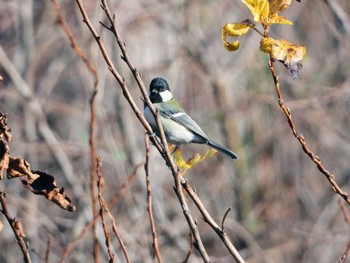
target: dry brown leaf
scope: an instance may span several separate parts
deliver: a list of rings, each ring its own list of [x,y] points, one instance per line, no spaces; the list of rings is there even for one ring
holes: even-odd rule
[[[8,126],[7,123],[7,115],[0,112],[0,138],[6,138],[4,139],[8,142],[10,142],[12,135],[10,134],[11,130]]]
[[[69,197],[64,193],[64,189],[56,186],[55,178],[51,175],[41,171],[30,171],[30,165],[27,161],[22,158],[14,158],[10,157],[9,166],[7,170],[7,177],[10,179],[17,177],[19,177],[23,185],[36,195],[42,195],[62,208],[69,211],[75,211],[75,206],[72,205]]]
[[[76,207],[71,204],[71,200],[64,192],[64,188],[55,188],[47,194],[46,198],[51,201],[55,203],[62,208],[71,212],[74,212],[76,209]]]
[[[30,169],[30,165],[27,161],[20,157],[18,158],[9,157],[9,166],[7,170],[7,178],[10,179],[17,177],[22,177],[26,176],[29,183],[31,183],[36,180],[39,176],[32,173]]]
[[[20,177],[23,184],[28,189],[35,194],[45,196],[49,200],[53,202],[59,206],[64,209],[72,212],[76,210],[75,206],[71,205],[71,200],[64,192],[64,188],[58,188],[55,181],[54,177],[51,175],[41,171],[31,171],[35,178],[32,182],[25,177]]]
[[[0,139],[0,181],[3,177],[3,172],[8,169],[9,163],[9,148],[6,142],[2,139]]]

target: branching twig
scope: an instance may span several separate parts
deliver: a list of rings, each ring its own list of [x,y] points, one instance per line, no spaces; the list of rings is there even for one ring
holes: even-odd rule
[[[298,132],[294,123],[292,117],[291,113],[289,109],[285,104],[282,95],[280,87],[279,78],[277,74],[275,68],[274,63],[270,58],[269,62],[269,66],[274,82],[276,91],[278,98],[278,102],[280,107],[283,111],[287,119],[294,136],[299,142],[301,145],[303,150],[310,158],[315,164],[321,173],[325,175],[327,179],[330,183],[334,191],[338,194],[350,205],[350,199],[349,195],[345,192],[344,193],[337,183],[333,174],[326,169],[323,165],[319,157],[314,154],[310,149],[307,144],[303,136]]]
[[[148,134],[153,134],[152,129],[138,108],[130,93],[128,88],[124,80],[114,66],[99,36],[91,23],[81,0],[76,0],[83,17],[83,19],[93,35],[111,72],[118,82],[123,92],[124,96],[137,117],[146,130]],[[171,156],[160,121],[159,117],[155,111],[147,95],[144,85],[138,85],[142,91],[145,103],[149,106],[155,117],[160,134],[162,145],[152,136],[149,138],[152,142],[171,168],[175,181],[180,181],[181,175],[177,172],[177,168]],[[118,32],[114,26],[114,20],[110,13],[105,1],[103,1],[103,7],[107,14],[113,28],[112,32]],[[199,246],[201,255],[205,258],[209,258],[205,250],[203,245]],[[178,197],[183,196],[180,183],[176,183],[177,193]],[[179,198],[182,209],[188,208],[184,197]],[[188,209],[184,213],[188,222],[194,222],[190,214]],[[124,46],[124,42],[120,40],[119,34],[115,34],[118,40],[119,47]],[[195,236],[196,241],[198,244],[202,244],[198,231]],[[123,60],[128,60],[128,56],[124,56]],[[134,72],[136,76],[140,76],[139,73]],[[197,225],[193,224],[192,225],[195,229]]]
[[[148,134],[153,134],[152,128],[146,120],[141,112],[138,108],[128,89],[124,79],[115,68],[113,63],[108,55],[100,36],[98,35],[91,22],[87,14],[84,6],[81,0],[76,0],[77,3],[83,17],[83,20],[91,32],[95,39],[107,64],[108,68],[112,74],[118,82],[123,92],[123,94],[126,99],[137,117],[141,123],[145,128]],[[163,153],[162,147],[159,143],[155,138],[151,138],[152,142],[159,151]],[[145,96],[145,100],[147,104],[151,105],[148,96]],[[149,107],[155,112],[153,107],[151,106]]]
[[[162,126],[160,122],[159,115],[154,109],[148,97],[147,92],[140,75],[130,61],[129,57],[127,54],[125,44],[122,40],[115,26],[115,18],[111,13],[105,0],[101,0],[101,5],[110,23],[110,26],[105,26],[113,33],[122,52],[122,58],[129,67],[137,81],[145,102],[151,110],[156,120],[161,140],[161,145],[152,135],[150,138],[152,142],[163,157],[171,170],[174,178],[175,186],[174,188],[179,200],[184,214],[194,236],[196,246],[205,262],[210,262],[210,259],[201,240],[196,222],[192,217],[189,211],[187,203],[182,190],[183,186],[188,184],[179,171],[172,158],[167,144]],[[150,126],[141,113],[130,94],[129,90],[124,80],[114,66],[109,56],[108,55],[99,35],[97,33],[91,23],[81,0],[76,0],[83,17],[83,19],[93,35],[111,72],[118,82],[123,92],[123,94],[136,116],[144,127],[149,135],[154,134]],[[226,246],[229,247],[231,254],[235,255],[235,259],[240,262],[244,262],[240,255],[229,240],[225,233],[221,234],[223,236],[224,244],[226,241]],[[199,198],[192,190],[192,199],[194,195],[198,200]],[[199,202],[194,200],[197,207]],[[203,213],[203,208],[199,210]]]
[[[155,258],[156,256],[158,262],[161,263],[162,261],[160,253],[158,244],[158,240],[156,230],[153,213],[152,201],[151,186],[150,182],[149,165],[150,148],[148,135],[145,135],[145,140],[146,158],[144,167],[145,171],[146,182],[147,192],[147,211],[148,211],[151,228],[152,234],[152,241],[153,239],[152,245],[154,250]]]
[[[106,211],[112,223],[112,229],[121,247],[124,254],[125,258],[127,262],[128,263],[130,263],[131,262],[125,245],[124,246],[124,242],[122,240],[118,230],[116,226],[115,220],[108,207],[109,206],[105,206]]]
[[[177,195],[180,202],[182,206],[182,210],[190,228],[194,238],[194,245],[201,255],[205,263],[206,262],[211,262],[209,255],[207,253],[200,236],[197,223],[193,218],[190,213],[188,205],[184,195],[181,183],[181,179],[180,175],[175,177],[175,183],[174,190]]]
[[[108,252],[110,258],[110,262],[113,262],[114,258],[114,255],[110,247],[110,235],[107,229],[106,223],[105,220],[104,213],[105,211],[108,215],[112,223],[112,227],[113,231],[116,236],[119,243],[121,247],[127,262],[130,263],[130,259],[128,255],[127,249],[122,240],[118,230],[116,226],[115,220],[104,200],[102,193],[103,180],[101,170],[101,162],[99,158],[97,160],[97,173],[98,197],[100,205],[101,211],[100,209],[100,214],[106,239],[106,244]]]
[[[211,216],[207,210],[206,210],[201,201],[189,184],[186,182],[181,184],[183,187],[190,196],[200,211],[204,219],[218,235],[221,239],[225,245],[228,250],[235,259],[236,261],[241,263],[245,262],[226,234],[218,225]]]
[[[96,222],[99,218],[99,215],[98,215],[92,219],[89,223],[87,223],[78,236],[65,247],[63,254],[59,262],[65,262],[68,255],[78,243],[82,240],[85,235]],[[126,179],[122,184],[120,188],[117,192],[110,200],[107,205],[107,208],[111,208],[124,194],[126,189],[135,178],[137,173],[138,168],[142,166],[144,164],[142,163],[141,163],[137,165],[133,171]]]
[[[187,263],[192,253],[194,244],[194,238],[192,232],[192,231],[189,232],[190,246],[187,253],[185,259],[181,262],[183,263]]]
[[[225,229],[225,221],[227,216],[231,210],[231,206],[230,208],[228,208],[223,217],[222,222],[222,227],[221,228],[224,233]]]
[[[23,237],[25,236],[24,233],[23,227],[22,227],[20,222],[16,219],[11,216],[6,203],[5,199],[6,197],[6,193],[0,189],[0,201],[2,209],[1,211],[3,215],[4,215],[11,227],[14,233],[19,246],[22,252],[24,260],[24,262],[29,263],[31,263],[31,260],[28,247]]]
[[[105,242],[107,249],[109,257],[109,261],[110,263],[114,262],[114,255],[111,248],[110,234],[107,228],[107,224],[105,218],[105,211],[106,205],[104,200],[102,196],[102,187],[103,181],[101,171],[101,162],[99,158],[97,158],[97,179],[98,195],[98,199],[100,207],[100,215],[103,229],[106,241]]]

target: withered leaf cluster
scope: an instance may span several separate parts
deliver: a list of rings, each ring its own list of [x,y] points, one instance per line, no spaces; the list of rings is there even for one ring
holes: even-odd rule
[[[9,155],[9,148],[8,143],[11,139],[10,129],[7,124],[7,115],[0,113],[0,179],[2,179],[3,172],[6,170],[8,179],[19,178],[24,186],[25,187],[35,194],[44,196],[49,200],[53,202],[63,209],[70,211],[75,211],[76,207],[71,204],[71,199],[64,193],[64,188],[60,188],[56,186],[55,178],[51,175],[41,171],[34,171],[30,169],[30,164],[24,159],[20,157],[16,158]]]
[[[0,179],[4,178],[3,177],[3,172],[8,168],[9,162],[9,150],[8,143],[11,139],[10,129],[7,124],[7,115],[0,112]]]

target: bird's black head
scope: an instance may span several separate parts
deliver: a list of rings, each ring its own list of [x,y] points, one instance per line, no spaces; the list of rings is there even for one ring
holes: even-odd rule
[[[150,84],[149,95],[150,99],[152,103],[157,103],[164,102],[168,101],[172,99],[172,95],[170,91],[170,89],[168,83],[165,79],[158,77],[152,80]]]

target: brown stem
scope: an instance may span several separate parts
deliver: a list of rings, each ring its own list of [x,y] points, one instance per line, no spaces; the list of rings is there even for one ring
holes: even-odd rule
[[[65,247],[62,257],[61,257],[59,262],[66,262],[66,259],[68,255],[78,243],[82,240],[85,235],[96,222],[99,218],[99,215],[97,215],[88,223],[87,223],[78,236]],[[126,179],[122,184],[120,188],[117,192],[110,200],[107,204],[108,209],[112,207],[124,194],[126,189],[135,178],[137,173],[136,173],[138,169],[144,163],[141,163],[136,166],[134,170]]]
[[[94,78],[94,86],[90,100],[90,128],[89,126],[90,134],[89,140],[90,148],[90,182],[89,186],[90,190],[93,217],[96,217],[98,213],[97,206],[95,186],[96,170],[95,171],[96,166],[95,131],[95,105],[94,101],[97,94],[98,80],[97,70],[89,60],[83,51],[79,46],[76,41],[72,33],[64,19],[61,8],[57,0],[51,0],[55,8],[57,15],[58,22],[64,32],[68,38],[71,44],[73,50],[83,61],[85,65]],[[93,255],[95,263],[99,262],[99,245],[97,235],[96,224],[93,224],[92,228],[93,236]]]
[[[145,165],[144,165],[146,181],[147,193],[147,211],[148,211],[151,228],[152,234],[152,240],[153,240],[152,244],[154,251],[154,253],[156,257],[158,262],[161,263],[162,261],[158,244],[158,240],[156,230],[153,213],[152,202],[152,198],[151,187],[149,169],[149,164],[150,148],[148,135],[145,135],[146,157]]]
[[[0,201],[2,208],[1,212],[5,217],[10,225],[12,229],[23,255],[24,262],[29,263],[31,263],[31,260],[28,247],[23,237],[24,236],[23,229],[18,227],[20,223],[18,220],[12,217],[7,207],[6,200],[5,202],[6,197],[6,193],[0,189]]]
[[[206,209],[199,198],[191,187],[187,182],[183,183],[182,182],[182,186],[190,196],[200,211],[203,217],[204,221],[210,225],[212,229],[216,232],[221,239],[228,250],[234,258],[235,258],[236,262],[242,263],[245,262],[237,250],[234,246],[229,238],[225,232],[219,226],[214,220],[210,214]]]
[[[342,263],[346,262],[346,259],[349,253],[350,249],[350,241],[349,241],[345,250],[343,253],[341,258],[338,262],[338,263]]]
[[[110,234],[107,228],[107,224],[106,222],[105,215],[106,205],[102,195],[102,187],[103,181],[101,171],[101,162],[99,158],[97,158],[97,173],[97,179],[98,195],[98,199],[100,207],[100,215],[103,229],[105,237],[105,242],[107,249],[109,257],[109,262],[112,263],[114,262],[114,255],[111,248]]]
[[[327,179],[330,183],[332,187],[334,192],[338,194],[350,205],[350,199],[349,195],[340,188],[335,179],[334,175],[325,168],[320,159],[320,158],[311,151],[304,138],[297,130],[292,118],[292,115],[289,109],[284,102],[281,91],[280,87],[279,78],[277,74],[275,68],[274,63],[270,58],[269,63],[269,67],[274,81],[275,87],[276,92],[278,97],[278,102],[280,107],[284,113],[287,119],[289,125],[295,138],[298,140],[301,145],[303,150],[315,164],[321,173],[325,175]]]
[[[167,163],[170,168],[171,169],[175,184],[175,190],[181,205],[184,214],[194,236],[195,240],[196,246],[205,262],[210,262],[210,259],[201,240],[196,222],[192,217],[189,211],[187,203],[182,190],[182,184],[188,184],[179,171],[172,158],[165,137],[162,125],[160,121],[159,114],[154,109],[150,101],[146,90],[140,75],[130,61],[129,57],[126,52],[126,48],[125,44],[122,40],[116,27],[114,17],[109,10],[106,0],[101,0],[101,5],[110,23],[110,26],[106,26],[114,35],[121,50],[123,55],[122,58],[129,67],[137,81],[145,102],[151,110],[156,120],[161,140],[161,145],[152,135],[150,139]],[[134,101],[124,80],[114,66],[108,54],[100,37],[92,25],[81,0],[76,0],[83,17],[83,21],[84,21],[94,37],[107,64],[109,69],[118,82],[123,92],[123,94],[136,116],[144,127],[149,135],[154,134],[149,124],[141,113]],[[235,249],[230,241],[228,243],[231,250]],[[241,258],[237,252],[235,257]],[[226,235],[223,240],[227,241],[228,239]],[[194,202],[198,205],[198,202]],[[244,262],[243,260],[238,262]]]

